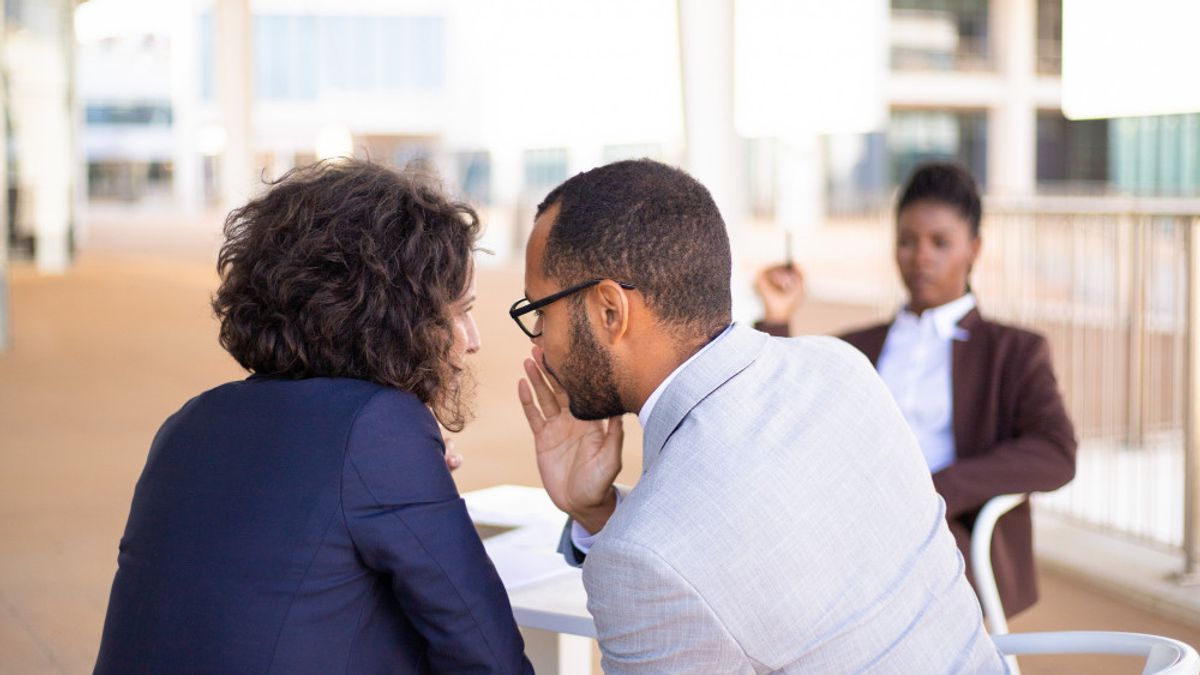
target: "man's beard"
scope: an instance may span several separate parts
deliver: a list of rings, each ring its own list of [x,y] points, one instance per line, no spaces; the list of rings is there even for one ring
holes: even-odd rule
[[[570,413],[580,420],[600,420],[626,413],[619,397],[612,360],[595,338],[582,312],[573,308],[571,314],[570,349],[560,374],[546,367],[547,371],[568,394]]]

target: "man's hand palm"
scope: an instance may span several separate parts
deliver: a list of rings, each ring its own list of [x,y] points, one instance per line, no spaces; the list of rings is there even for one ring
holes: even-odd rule
[[[535,434],[535,445],[539,470],[554,502],[569,511],[573,505],[595,504],[604,497],[620,469],[619,445],[615,450],[605,447],[606,429],[603,421],[580,421],[563,409],[557,417],[548,420],[542,434]]]
[[[606,421],[585,421],[575,418],[569,411],[569,400],[564,392],[552,389],[548,380],[535,361],[531,359],[524,364],[528,380],[520,382],[519,397],[534,438],[539,472],[547,492],[557,507],[570,514],[595,508],[609,498],[613,483],[621,467],[621,448],[623,432],[620,416]]]

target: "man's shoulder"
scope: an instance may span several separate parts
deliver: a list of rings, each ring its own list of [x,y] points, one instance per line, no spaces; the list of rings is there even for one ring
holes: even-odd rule
[[[878,323],[842,333],[837,337],[872,359],[877,358],[891,328],[891,323]]]
[[[757,377],[763,377],[763,371],[785,374],[791,371],[809,375],[826,373],[832,376],[844,376],[850,373],[867,374],[874,370],[862,352],[854,346],[840,338],[829,336],[812,335],[785,338],[777,337],[770,338],[758,369],[751,372]],[[768,374],[766,381],[772,379]]]

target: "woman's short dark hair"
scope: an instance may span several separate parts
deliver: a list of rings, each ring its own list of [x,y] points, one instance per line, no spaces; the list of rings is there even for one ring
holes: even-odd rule
[[[257,374],[290,378],[339,377],[362,379],[411,392],[428,405],[447,429],[460,430],[469,415],[461,368],[452,361],[454,337],[450,306],[467,288],[479,226],[478,216],[469,205],[449,199],[430,175],[412,171],[399,172],[368,161],[338,159],[295,169],[269,185],[268,190],[228,216],[224,228],[226,240],[217,259],[222,282],[211,303],[220,322],[220,343],[243,367]]]
[[[968,169],[959,164],[950,162],[933,162],[920,165],[913,172],[902,189],[896,209],[897,218],[908,205],[922,201],[930,201],[942,203],[955,208],[968,223],[973,237],[979,236],[982,208],[978,185]]]

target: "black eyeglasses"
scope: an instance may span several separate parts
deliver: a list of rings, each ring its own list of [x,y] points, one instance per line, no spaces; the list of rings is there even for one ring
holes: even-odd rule
[[[537,301],[531,301],[524,297],[516,301],[509,310],[509,314],[527,336],[531,338],[538,338],[542,333],[540,325],[541,309],[567,296],[600,283],[606,279],[597,278],[586,281],[553,294]],[[622,282],[616,282],[622,288],[629,290],[636,290],[634,285]]]

